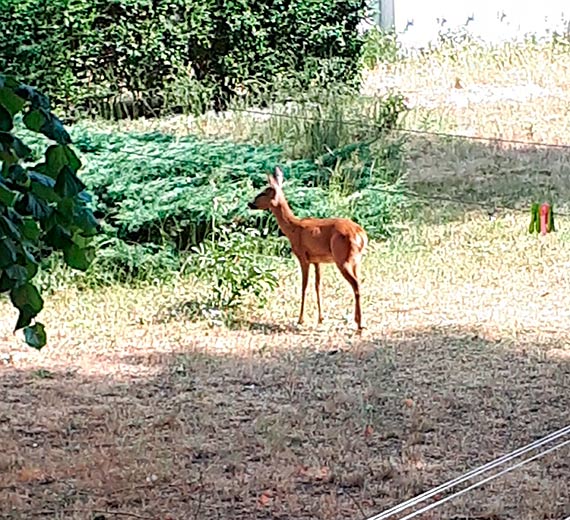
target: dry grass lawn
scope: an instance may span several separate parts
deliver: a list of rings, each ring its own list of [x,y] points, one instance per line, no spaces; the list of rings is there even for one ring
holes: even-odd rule
[[[412,57],[393,64],[383,64],[367,74],[363,91],[368,95],[375,95],[393,88],[407,96],[409,105],[413,110],[406,123],[409,128],[455,132],[469,135],[565,144],[570,142],[570,125],[568,114],[570,95],[568,80],[570,73],[570,43],[560,41],[556,43],[542,43],[521,45],[509,44],[487,47],[475,44],[446,44],[438,52]]]
[[[368,329],[362,338],[355,337],[345,319],[351,304],[349,292],[332,268],[327,270],[325,298],[328,320],[321,328],[292,326],[297,310],[298,276],[294,264],[266,310],[253,312],[234,329],[190,321],[183,309],[194,298],[191,282],[138,289],[111,288],[93,293],[67,289],[49,298],[44,318],[48,324],[66,318],[61,327],[51,326],[51,345],[41,353],[15,348],[9,328],[14,316],[4,303],[1,338],[11,359],[1,368],[0,440],[0,513],[8,518],[93,518],[96,511],[122,511],[158,519],[211,518],[363,518],[565,425],[568,419],[570,370],[570,304],[568,234],[562,233],[539,238],[524,234],[526,218],[507,215],[491,223],[486,216],[406,232],[400,242],[373,246],[365,268],[365,305]],[[569,513],[570,467],[566,448],[453,502],[432,518],[562,518]]]
[[[372,244],[364,265],[364,310],[368,328],[361,338],[353,335],[351,291],[332,267],[326,270],[324,299],[327,321],[317,328],[313,292],[303,328],[295,327],[299,298],[299,273],[294,261],[285,262],[281,284],[265,309],[246,309],[232,327],[193,318],[187,305],[199,296],[199,288],[186,278],[170,284],[134,288],[114,287],[92,291],[63,286],[48,298],[42,319],[49,327],[50,344],[39,354],[21,346],[10,332],[16,316],[6,301],[0,301],[0,517],[8,519],[267,519],[363,519],[568,424],[570,404],[570,218],[558,217],[559,232],[542,237],[528,235],[527,212],[472,210],[465,206],[432,203],[422,211],[420,220],[403,223],[400,235],[384,244]],[[551,194],[563,209],[569,188],[567,161],[562,153],[417,139],[410,144],[410,183],[418,192],[468,198],[498,206],[528,207],[530,198]],[[566,447],[446,504],[422,519],[564,519],[570,515],[570,450]],[[551,113],[534,114],[541,139],[567,132],[554,100]],[[489,129],[488,104],[473,116],[454,111],[457,120],[468,118],[477,134]],[[421,85],[427,65],[416,64],[416,69],[399,70],[408,85]],[[475,81],[478,77],[467,65],[462,78]],[[521,130],[513,124],[510,132],[500,134],[519,137]],[[568,72],[558,86],[567,94]],[[552,128],[538,122],[552,117]],[[446,104],[436,103],[446,119]],[[525,103],[528,115],[537,108]]]

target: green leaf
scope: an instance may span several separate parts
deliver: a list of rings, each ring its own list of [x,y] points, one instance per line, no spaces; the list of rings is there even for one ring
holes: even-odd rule
[[[28,326],[37,315],[38,313],[34,312],[32,305],[24,304],[19,310],[19,314],[17,322],[14,330],[16,331],[24,327]]]
[[[27,170],[18,164],[14,164],[9,167],[8,172],[8,178],[14,181],[18,185],[26,187],[30,181]]]
[[[24,284],[28,281],[29,277],[29,271],[23,266],[17,264],[13,264],[4,270],[7,277],[14,282],[14,286],[19,286]]]
[[[58,118],[51,114],[49,118],[41,127],[40,132],[44,134],[48,138],[52,139],[62,145],[66,145],[72,143],[71,137],[65,129],[62,123]]]
[[[70,247],[72,243],[72,236],[70,232],[59,224],[54,224],[45,235],[45,240],[46,244],[58,250],[64,250]]]
[[[0,239],[0,269],[3,269],[15,263],[17,256],[17,251],[16,246],[12,240],[6,237]]]
[[[38,314],[43,308],[43,300],[37,289],[34,285],[28,283],[12,290],[10,294],[10,298],[13,304],[18,308],[28,305]]]
[[[45,123],[47,119],[42,110],[40,109],[32,109],[26,113],[23,118],[23,121],[26,127],[31,130],[36,132],[40,132],[40,130]]]
[[[21,202],[18,205],[18,211],[22,214],[31,215],[37,219],[42,220],[47,219],[52,212],[52,210],[46,202],[40,198],[36,197],[33,193],[26,193],[23,197]]]
[[[82,230],[84,235],[89,236],[93,236],[99,232],[100,226],[95,218],[91,209],[82,203],[81,194],[86,192],[82,192],[76,198],[66,198],[61,200],[58,205],[59,214],[68,216],[67,221],[73,225],[78,227]]]
[[[27,280],[29,280],[33,279],[36,275],[39,269],[39,267],[38,263],[34,260],[32,261],[28,261],[26,264],[26,270],[28,274],[27,276]],[[27,257],[31,256],[28,253]]]
[[[45,107],[35,107],[26,113],[23,119],[24,123],[28,129],[40,133],[62,145],[66,145],[71,143],[71,139],[62,122]]]
[[[32,150],[20,139],[14,136],[12,147],[17,156],[21,159],[25,159],[29,158],[32,154]]]
[[[3,81],[0,81],[0,86],[3,87],[5,86],[11,89],[15,89],[20,88],[21,84],[15,77],[10,75],[4,76],[0,75],[0,79]]]
[[[7,167],[10,165],[18,162],[18,157],[13,152],[10,146],[5,145],[5,144],[0,142],[0,164],[2,164],[2,169],[0,173],[5,176],[5,171],[7,171]]]
[[[76,209],[74,216],[75,220],[75,224],[81,228],[85,236],[90,237],[94,236],[100,231],[101,227],[99,223],[96,219],[92,211],[85,207],[81,207]]]
[[[59,173],[55,186],[55,192],[59,195],[66,198],[75,196],[85,189],[85,185],[83,183],[68,166],[64,166]]]
[[[24,335],[26,343],[31,347],[39,350],[45,346],[47,342],[47,336],[43,324],[36,322],[33,326],[29,326],[24,329]]]
[[[13,286],[13,281],[9,279],[7,275],[1,270],[0,271],[0,293],[2,293],[10,290]]]
[[[12,207],[15,203],[18,198],[18,193],[11,190],[0,180],[0,203],[8,207]]]
[[[0,131],[0,149],[6,154],[15,153],[16,156],[21,159],[26,159],[31,155],[32,151],[29,147],[27,147],[23,141],[9,133]],[[18,161],[11,160],[10,163],[16,162]],[[2,158],[1,154],[0,158]]]
[[[24,265],[25,263],[25,268],[27,272],[27,280],[31,280],[36,275],[39,268],[39,264],[34,257],[28,250],[24,245],[22,248],[23,254],[18,255],[17,259],[20,265]]]
[[[94,258],[95,254],[95,248],[91,247],[83,248],[80,247],[75,243],[64,249],[64,257],[65,261],[69,267],[83,271],[87,270]]]
[[[79,247],[83,249],[88,248],[90,243],[91,243],[92,239],[91,237],[82,235],[80,232],[75,232],[72,238],[72,239],[75,244]]]
[[[15,330],[18,330],[29,325],[31,321],[43,308],[43,301],[36,287],[29,283],[27,283],[13,289],[10,293],[10,298],[13,304],[20,312],[17,324]]]
[[[11,131],[13,127],[13,123],[12,118],[8,110],[4,107],[0,105],[0,131],[7,132]]]
[[[74,152],[67,145],[52,145],[47,150],[45,155],[46,159],[45,163],[35,168],[37,170],[55,179],[56,179],[64,166],[68,166],[75,174],[81,166],[81,162]]]
[[[46,96],[42,94],[32,87],[24,84],[19,84],[15,91],[17,95],[21,97],[21,98],[30,102],[33,108],[42,108],[46,110],[50,110],[50,105],[49,100]]]
[[[40,237],[41,231],[38,225],[34,219],[30,217],[24,217],[22,220],[22,233],[28,240],[35,241]]]
[[[4,235],[16,240],[16,241],[21,240],[21,234],[20,232],[12,220],[7,217],[3,215],[0,215],[0,229]]]
[[[58,202],[62,199],[55,191],[55,180],[45,175],[35,172],[31,172],[29,176],[32,182],[30,186],[31,192],[47,202]]]
[[[11,88],[6,87],[2,87],[0,90],[0,105],[4,107],[9,113],[12,117],[22,110],[24,106],[25,102],[22,98],[15,94]]]

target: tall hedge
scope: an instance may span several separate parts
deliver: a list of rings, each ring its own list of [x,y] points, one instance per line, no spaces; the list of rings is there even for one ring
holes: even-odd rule
[[[366,0],[0,0],[0,71],[14,74],[31,85],[40,84],[61,109],[115,106],[114,111],[147,112],[173,105],[195,109],[220,108],[242,86],[256,89],[262,84],[279,84],[293,80],[303,88],[315,81],[354,81],[358,75],[358,61],[363,43],[357,28],[365,8]]]

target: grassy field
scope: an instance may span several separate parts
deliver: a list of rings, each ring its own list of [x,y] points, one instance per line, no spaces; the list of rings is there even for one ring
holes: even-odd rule
[[[0,445],[0,518],[104,519],[109,518],[363,519],[567,424],[570,404],[570,248],[570,218],[558,216],[559,232],[542,237],[528,235],[530,200],[549,195],[562,212],[570,192],[568,161],[564,150],[501,146],[486,143],[415,136],[409,141],[409,185],[420,194],[453,197],[484,203],[483,207],[422,200],[394,238],[372,245],[363,265],[363,309],[367,329],[360,338],[353,333],[351,291],[333,267],[325,268],[324,324],[318,327],[312,290],[304,327],[295,326],[299,302],[299,271],[292,258],[276,265],[281,282],[264,309],[246,306],[231,325],[223,325],[214,314],[196,321],[192,304],[204,289],[190,278],[135,287],[114,286],[92,290],[63,285],[47,299],[42,321],[49,325],[65,319],[61,327],[49,327],[50,344],[39,354],[19,345],[10,331],[16,317],[6,302],[0,302]],[[416,101],[406,124],[416,128],[525,139],[525,116],[533,122],[533,140],[570,144],[565,106],[570,95],[570,58],[539,47],[526,46],[483,55],[468,47],[451,60],[447,51],[371,71],[364,93],[396,85]],[[570,515],[570,466],[567,447],[447,504],[427,519],[562,519]],[[472,91],[513,93],[524,81],[545,89],[542,97],[469,100],[465,106],[448,100]],[[180,133],[196,130],[182,117],[152,125]],[[202,131],[218,132],[215,120],[203,120]],[[464,89],[454,88],[458,76]]]

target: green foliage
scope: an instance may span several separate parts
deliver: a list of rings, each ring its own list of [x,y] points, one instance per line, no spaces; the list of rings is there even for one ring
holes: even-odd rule
[[[85,157],[82,179],[94,194],[94,205],[103,220],[106,236],[98,245],[97,258],[88,272],[89,283],[164,279],[178,272],[181,260],[191,250],[186,266],[217,259],[238,247],[250,247],[254,242],[266,254],[290,254],[287,245],[267,238],[278,234],[276,221],[269,212],[251,212],[246,205],[266,181],[266,174],[281,164],[286,174],[286,192],[293,210],[300,216],[342,216],[356,218],[374,239],[389,235],[405,200],[404,189],[400,182],[403,170],[403,142],[385,137],[371,144],[361,144],[327,154],[314,161],[306,160],[286,161],[282,146],[213,141],[190,136],[180,138],[159,134],[94,133],[76,128],[76,142]],[[244,281],[231,276],[242,276],[243,265],[234,272],[224,272],[236,266],[215,266],[205,269],[211,280],[219,276],[223,284],[212,293],[216,305],[238,300],[236,294],[248,284],[262,282],[263,275],[250,270]],[[232,229],[231,239],[220,239],[228,226]],[[257,229],[264,237],[252,239],[250,229]],[[208,260],[201,260],[195,253],[197,248]],[[222,230],[213,235],[215,225]],[[378,188],[389,188],[389,195]]]
[[[197,255],[190,257],[187,266],[189,272],[208,282],[211,292],[208,304],[217,309],[231,310],[242,304],[247,297],[253,296],[258,304],[263,305],[267,300],[270,291],[278,286],[278,279],[273,269],[269,267],[266,257],[259,252],[260,232],[255,229],[240,229],[235,225],[223,225],[216,228],[211,237],[191,250]]]
[[[91,267],[87,272],[87,278],[85,282],[93,286],[106,285],[116,282],[122,283],[166,281],[174,276],[180,269],[180,260],[178,252],[172,245],[167,243],[163,244],[145,243],[147,244],[128,243],[115,237],[105,238],[97,243],[98,254]]]
[[[196,246],[211,234],[215,199],[219,202],[218,218],[220,223],[238,222],[243,227],[276,230],[275,220],[269,214],[251,212],[246,208],[251,196],[266,183],[266,173],[285,162],[283,148],[277,145],[254,145],[224,141],[210,141],[192,136],[177,138],[161,134],[106,134],[81,131],[76,140],[78,147],[84,151],[86,165],[82,178],[94,195],[96,209],[118,238],[131,243],[160,245],[171,242],[180,252]],[[323,216],[336,214],[340,208],[327,189],[331,183],[344,184],[342,197],[369,191],[373,185],[390,185],[401,176],[403,165],[401,141],[387,139],[371,144],[364,143],[324,155],[316,160],[295,160],[284,167],[291,206],[302,216]],[[375,225],[386,220],[371,215],[378,238],[390,233],[390,228]],[[350,213],[355,209],[355,198],[343,209]],[[389,206],[400,204],[389,196]]]
[[[382,138],[395,128],[406,109],[403,96],[399,94],[392,94],[382,97],[368,97],[355,96],[351,89],[344,87],[322,89],[314,89],[284,106],[274,106],[271,111],[277,114],[264,123],[257,123],[254,132],[258,141],[262,143],[283,143],[287,156],[296,159],[305,159],[316,160],[323,157],[323,166],[328,167],[339,160],[345,159],[356,150],[365,147],[367,142]]]
[[[212,230],[215,198],[219,201],[221,222],[229,222],[240,217],[244,224],[254,227],[258,216],[251,216],[246,207],[251,193],[265,182],[264,172],[274,167],[281,159],[281,148],[275,145],[261,148],[246,144],[239,144],[227,141],[211,141],[192,136],[179,138],[159,133],[146,134],[124,133],[102,134],[82,130],[77,133],[77,146],[84,152],[86,165],[82,178],[94,193],[96,209],[119,239],[140,244],[172,242],[179,251],[187,250],[202,241]]]
[[[45,329],[41,323],[32,323],[43,308],[43,299],[32,281],[38,271],[39,259],[60,250],[68,267],[86,270],[95,254],[90,239],[98,232],[98,225],[88,205],[89,199],[77,174],[82,164],[70,145],[71,139],[58,118],[52,114],[47,97],[10,77],[0,75],[0,292],[8,292],[12,304],[20,311],[15,330],[24,329],[25,340],[31,347],[40,348],[46,343]],[[23,127],[33,132],[43,134],[49,141],[40,162],[33,163],[33,152],[20,137],[27,134]]]
[[[305,88],[316,83],[357,80],[362,39],[357,28],[365,8],[362,0],[52,0],[3,0],[0,12],[0,70],[17,74],[30,83],[43,85],[57,105],[67,109],[91,109],[106,116],[121,117],[127,115],[154,114],[166,107],[181,106],[200,111],[212,106],[221,108],[240,86],[259,93],[288,85]]]
[[[380,64],[387,63],[392,64],[397,62],[400,52],[400,45],[398,41],[395,32],[391,31],[386,31],[374,26],[367,31],[365,37],[362,52],[362,60],[366,68],[372,69]]]

